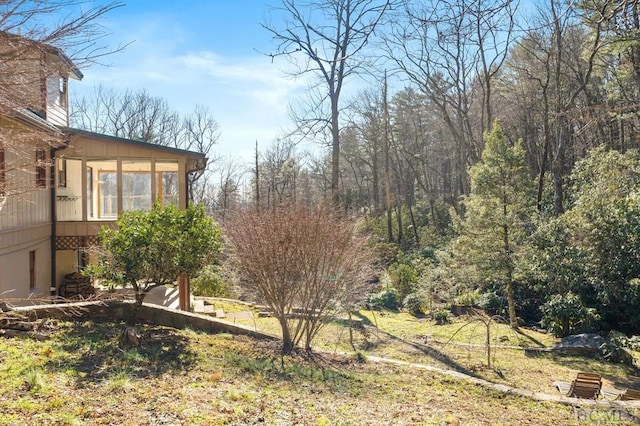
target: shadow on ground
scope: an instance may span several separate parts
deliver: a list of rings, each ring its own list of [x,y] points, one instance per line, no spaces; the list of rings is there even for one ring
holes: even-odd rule
[[[526,356],[530,358],[546,358],[551,360],[555,363],[573,371],[592,371],[602,374],[603,378],[609,380],[616,388],[623,389],[629,388],[640,389],[640,369],[637,367],[623,366],[617,365],[617,367],[622,367],[625,371],[625,375],[615,374],[607,374],[607,370],[611,371],[610,367],[614,365],[603,359],[597,371],[594,371],[594,363],[593,358],[598,359],[599,354],[585,355],[577,355],[564,353],[559,351],[545,352],[525,351]],[[569,382],[576,378],[574,373],[564,377],[553,378],[556,380]]]
[[[522,337],[523,343],[529,343],[529,347],[532,344],[536,345],[536,346],[541,348],[545,347],[545,344],[531,336],[530,334],[526,333],[524,329],[520,328],[516,329],[518,330],[514,330],[521,339]]]
[[[381,341],[381,335],[394,341],[402,343],[404,345],[421,352],[425,355],[443,364],[448,368],[474,377],[479,377],[476,373],[464,366],[448,355],[440,350],[429,345],[407,340],[393,334],[380,329],[365,316],[356,312],[353,316],[361,319],[364,326],[365,330],[376,330],[371,334],[375,334]],[[370,333],[365,331],[365,335]],[[369,346],[368,350],[372,350]],[[370,345],[375,346],[375,344]]]
[[[141,326],[142,336],[139,346],[130,348],[119,347],[119,338],[125,327],[124,323],[73,322],[68,324],[69,328],[59,335],[63,336],[59,344],[60,348],[69,354],[63,365],[57,361],[50,362],[49,368],[73,372],[79,385],[99,383],[124,373],[131,378],[141,378],[156,377],[168,372],[184,371],[196,363],[196,354],[189,349],[188,340],[171,328],[159,326]]]

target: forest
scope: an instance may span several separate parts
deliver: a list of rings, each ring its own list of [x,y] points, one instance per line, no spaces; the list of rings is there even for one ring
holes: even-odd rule
[[[250,206],[269,210],[287,201],[312,206],[330,200],[352,218],[360,218],[379,256],[378,290],[368,298],[371,303],[391,304],[418,312],[434,312],[445,304],[473,305],[502,316],[513,326],[538,323],[560,336],[583,331],[618,330],[628,334],[640,332],[640,107],[640,6],[636,0],[531,1],[479,0],[387,1],[362,0],[306,1],[284,0],[269,13],[287,17],[282,27],[262,25],[274,38],[273,60],[294,63],[292,76],[314,76],[307,99],[291,101],[292,129],[266,147],[256,147],[254,164],[212,159],[202,177],[192,183],[191,200],[202,203],[222,224],[233,211]],[[190,117],[180,117],[163,101],[144,92],[122,94],[100,88],[92,97],[74,100],[73,126],[188,149],[209,150],[220,133],[210,112],[198,106]],[[302,151],[300,142],[313,142],[318,149]]]

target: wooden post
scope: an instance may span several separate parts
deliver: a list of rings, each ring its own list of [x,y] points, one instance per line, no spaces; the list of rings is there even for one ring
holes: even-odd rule
[[[190,283],[189,276],[183,273],[178,279],[179,301],[179,306],[180,310],[186,311],[190,311]]]

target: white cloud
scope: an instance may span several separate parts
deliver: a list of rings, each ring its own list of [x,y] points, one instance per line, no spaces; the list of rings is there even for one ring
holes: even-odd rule
[[[254,34],[247,31],[248,26],[232,30],[226,39],[199,32],[203,27],[193,28],[188,21],[179,22],[189,16],[187,11],[183,17],[167,12],[143,10],[137,14],[125,14],[107,23],[113,36],[112,45],[132,43],[122,51],[105,59],[113,65],[109,67],[95,67],[84,70],[85,78],[83,82],[74,84],[71,90],[80,94],[90,93],[98,84],[117,90],[146,90],[150,95],[165,98],[171,107],[184,114],[188,114],[199,104],[208,108],[220,125],[222,142],[215,148],[218,155],[236,155],[246,161],[251,161],[256,139],[263,149],[292,126],[287,112],[290,101],[305,96],[308,86],[305,78],[291,79],[281,68],[286,61],[278,59],[274,65],[271,58],[255,51],[252,46],[265,43],[268,34]],[[209,26],[217,26],[216,22],[209,22]]]
[[[85,71],[85,81],[74,85],[74,91],[87,94],[98,84],[118,90],[146,90],[150,95],[165,98],[171,107],[186,115],[198,104],[208,107],[220,125],[223,141],[218,148],[221,154],[237,152],[244,158],[253,148],[256,138],[264,146],[282,133],[282,129],[288,126],[287,106],[292,96],[299,96],[306,87],[303,83],[289,79],[271,63],[269,59],[258,54],[254,57],[230,58],[211,51],[190,52],[170,57],[160,41],[156,47],[142,52],[133,45],[119,55],[118,61],[111,67],[93,68]]]

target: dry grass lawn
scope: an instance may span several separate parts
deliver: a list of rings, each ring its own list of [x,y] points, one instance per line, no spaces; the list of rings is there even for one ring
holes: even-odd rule
[[[135,350],[117,347],[122,324],[83,322],[60,322],[50,339],[41,342],[28,339],[0,339],[0,425],[253,425],[554,425],[584,424],[584,419],[611,419],[612,411],[589,412],[588,418],[572,407],[509,395],[436,373],[365,361],[368,355],[380,355],[461,370],[499,382],[548,391],[551,379],[567,379],[578,369],[600,370],[612,384],[637,383],[636,371],[578,357],[526,356],[518,349],[496,349],[492,369],[486,367],[482,348],[462,344],[478,344],[471,326],[463,328],[450,343],[442,344],[462,325],[435,326],[432,322],[395,313],[381,317],[380,313],[362,312],[365,322],[378,325],[357,332],[355,344],[358,351],[353,357],[336,354],[350,348],[347,329],[341,324],[328,325],[317,341],[326,352],[314,355],[298,354],[282,358],[276,343],[223,334],[212,335],[193,331],[151,326],[144,327],[143,345]],[[528,332],[499,339],[502,346],[550,342],[548,336]],[[253,325],[273,332],[272,319],[258,319]],[[498,328],[495,335],[506,334]]]

